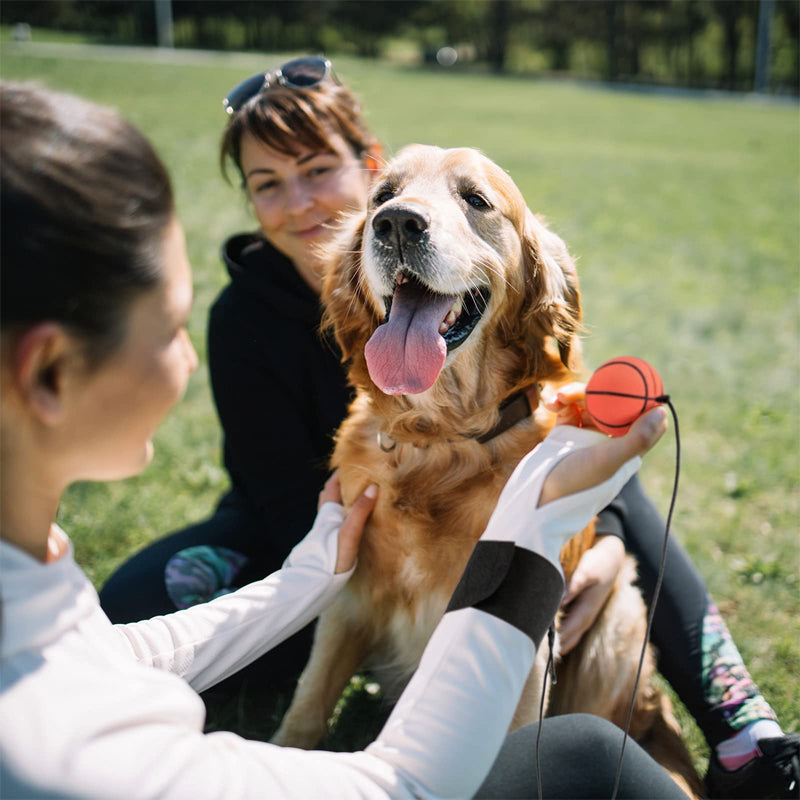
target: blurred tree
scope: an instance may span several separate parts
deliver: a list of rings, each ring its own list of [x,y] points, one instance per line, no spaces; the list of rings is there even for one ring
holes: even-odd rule
[[[538,72],[549,70],[615,80],[747,90],[753,87],[759,0],[390,0],[172,0],[175,46],[234,50],[343,53],[380,58],[399,39],[418,50],[423,61],[437,67],[436,53],[444,46],[454,47],[460,55],[456,68],[473,61],[497,72]],[[26,21],[34,28],[51,28],[84,32],[98,42],[156,44],[155,0],[1,0],[0,21],[7,26]],[[800,3],[796,0],[774,0],[770,57],[762,62],[762,74],[770,74],[769,88],[800,93]]]
[[[366,2],[362,0],[330,0],[325,3],[307,3],[298,5],[317,5],[326,18],[327,23],[347,33],[348,43],[353,51],[359,55],[367,57],[380,57],[386,39],[404,27],[408,19],[413,17],[420,7],[427,4],[425,0],[394,0],[388,3],[373,0]]]
[[[754,86],[755,91],[762,92],[768,87],[769,79],[771,39],[771,32],[774,13],[774,0],[760,0],[759,7],[757,41]]]
[[[752,0],[717,0],[709,6],[713,15],[717,17],[723,25],[724,35],[725,61],[726,67],[721,83],[724,88],[732,90],[742,88],[742,82],[747,83],[749,89],[749,78],[740,80],[739,62],[742,39],[742,23],[744,19],[753,18],[757,12],[757,3]],[[752,68],[746,74],[752,75]]]
[[[504,72],[506,67],[506,57],[508,48],[512,14],[511,0],[492,0],[488,14],[489,30],[490,34],[489,38],[488,57],[491,69],[498,73]]]
[[[773,55],[778,51],[785,51],[787,65],[782,76],[785,88],[792,90],[794,94],[800,93],[800,3],[795,0],[782,0],[776,4],[775,20],[777,29],[779,23],[784,36],[780,41],[776,35],[773,50]]]

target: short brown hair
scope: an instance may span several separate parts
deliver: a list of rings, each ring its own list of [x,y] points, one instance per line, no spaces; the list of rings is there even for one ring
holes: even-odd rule
[[[220,157],[221,169],[226,176],[227,160],[231,160],[242,175],[240,152],[242,135],[247,132],[274,150],[289,155],[297,155],[299,145],[316,151],[330,148],[329,139],[331,132],[339,134],[350,146],[357,157],[361,158],[378,145],[377,140],[368,129],[357,101],[350,90],[332,80],[327,80],[312,89],[302,89],[275,86],[264,89],[248,101],[232,115],[222,137]]]

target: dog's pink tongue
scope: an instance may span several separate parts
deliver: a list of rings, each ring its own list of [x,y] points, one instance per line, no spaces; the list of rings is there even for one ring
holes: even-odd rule
[[[436,380],[444,364],[447,352],[446,343],[437,329],[457,297],[430,293],[415,283],[406,283],[397,287],[394,294],[389,319],[377,328],[365,347],[365,355],[370,376],[374,383],[385,393],[391,395],[421,393],[430,388]]]

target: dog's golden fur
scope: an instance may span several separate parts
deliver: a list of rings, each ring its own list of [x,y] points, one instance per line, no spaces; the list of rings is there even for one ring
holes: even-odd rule
[[[530,212],[509,175],[476,151],[413,146],[403,151],[377,182],[366,212],[351,218],[330,257],[324,285],[325,312],[349,365],[349,377],[358,394],[337,435],[332,466],[338,468],[346,507],[373,481],[380,487],[377,505],[368,523],[354,576],[331,608],[319,620],[312,656],[274,742],[312,748],[323,735],[329,714],[351,675],[366,664],[400,685],[411,675],[514,466],[551,428],[554,420],[536,401],[537,386],[567,382],[581,369],[579,341],[581,310],[577,273],[563,241]],[[452,296],[475,289],[490,298],[478,323],[460,347],[451,352],[433,385],[417,393],[385,394],[371,379],[364,347],[386,315],[385,300],[398,282],[398,274],[411,277],[433,291]],[[549,692],[549,713],[581,711],[599,714],[624,727],[645,626],[645,605],[632,584],[634,569],[628,562],[594,627],[558,666],[558,684]],[[700,786],[671,715],[668,701],[652,686],[653,661],[648,652],[630,733],[697,792]],[[377,223],[394,209],[409,209],[423,220],[424,234],[398,250],[381,240]],[[478,439],[497,425],[501,401],[526,388],[534,397],[532,416],[482,444]],[[528,683],[512,727],[537,720],[541,682],[541,662]],[[590,530],[575,539],[564,559],[568,576],[592,539]]]

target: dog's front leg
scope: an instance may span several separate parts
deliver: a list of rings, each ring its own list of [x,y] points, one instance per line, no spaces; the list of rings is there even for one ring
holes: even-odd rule
[[[335,603],[319,619],[309,660],[300,678],[292,701],[277,731],[271,739],[273,744],[309,749],[315,747],[325,734],[328,720],[343,690],[362,662],[366,651],[367,642],[362,627],[354,625],[344,613],[346,605],[346,589]]]

